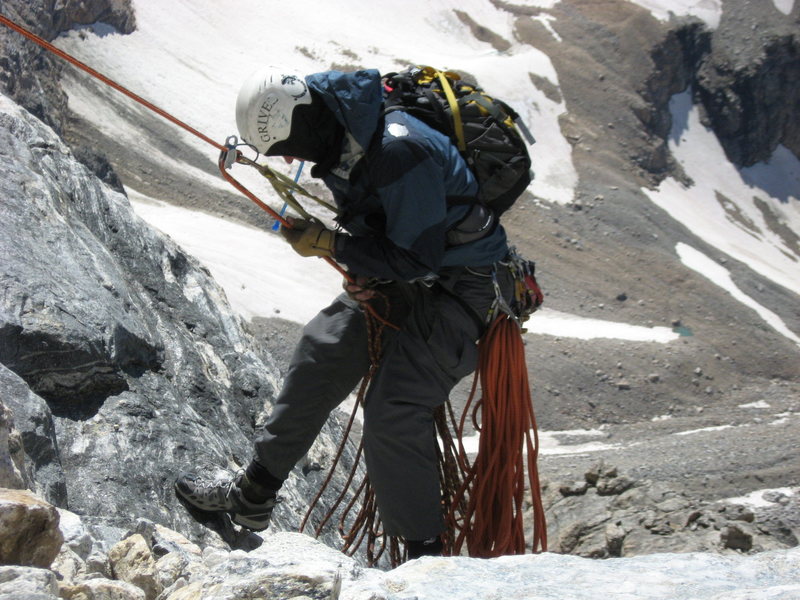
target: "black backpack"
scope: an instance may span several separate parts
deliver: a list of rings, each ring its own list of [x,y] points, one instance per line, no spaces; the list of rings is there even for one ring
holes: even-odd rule
[[[503,102],[488,95],[477,85],[465,82],[458,73],[437,70],[427,66],[418,66],[396,73],[388,73],[383,79],[385,113],[403,109],[445,135],[456,145],[475,176],[479,186],[477,200],[499,214],[508,209],[527,187],[532,179],[531,162],[525,141],[520,134],[531,144],[535,141],[515,111]],[[453,202],[467,201],[452,199]]]

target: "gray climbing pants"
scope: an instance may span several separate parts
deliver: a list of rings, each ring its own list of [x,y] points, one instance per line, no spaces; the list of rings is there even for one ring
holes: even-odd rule
[[[365,397],[363,438],[367,471],[375,494],[386,534],[423,541],[444,531],[433,410],[443,404],[456,383],[475,369],[477,360],[476,342],[485,330],[485,318],[496,296],[489,267],[474,269],[456,268],[445,270],[432,288],[419,283],[392,283],[378,287],[391,304],[390,321],[400,326],[399,332],[386,327],[382,341],[382,357]],[[365,317],[359,305],[343,294],[307,324],[292,359],[283,386],[265,428],[256,441],[256,459],[275,476],[284,479],[311,446],[332,410],[350,394],[370,367]],[[498,267],[497,278],[506,299],[512,287],[511,277],[505,267]]]

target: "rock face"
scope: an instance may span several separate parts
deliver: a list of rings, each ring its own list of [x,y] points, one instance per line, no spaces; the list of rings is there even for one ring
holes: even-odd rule
[[[0,143],[11,160],[0,160],[0,282],[0,376],[5,402],[15,415],[35,487],[54,505],[94,517],[98,528],[104,527],[111,545],[137,517],[144,517],[199,538],[209,535],[176,500],[171,483],[182,469],[205,465],[235,469],[250,461],[254,431],[274,397],[278,382],[276,369],[228,307],[222,291],[195,261],[133,214],[125,196],[110,190],[78,163],[54,132],[6,98],[0,96]],[[295,528],[318,481],[314,473],[307,479],[301,474],[284,489],[288,500],[275,514],[275,526]],[[225,521],[211,523],[233,544],[238,538]],[[333,441],[324,435],[319,443],[332,454]]]
[[[708,122],[715,132],[731,161],[738,165],[748,166],[760,161],[767,161],[780,143],[800,157],[800,124],[797,116],[800,112],[800,38],[797,34],[800,17],[800,7],[795,3],[791,14],[787,16],[779,12],[772,3],[743,3],[727,3],[720,25],[713,35],[710,52],[700,60],[694,82],[699,97],[708,116]]]
[[[645,180],[657,182],[670,174],[680,176],[667,148],[671,119],[668,103],[671,96],[691,86],[704,109],[708,125],[714,130],[732,163],[746,166],[768,159],[780,143],[800,157],[798,114],[800,103],[800,41],[796,35],[800,9],[796,3],[790,15],[781,14],[771,2],[726,2],[721,23],[713,30],[695,18],[676,18],[667,23],[658,22],[648,11],[632,3],[596,3],[579,0],[564,0],[547,12],[556,17],[553,27],[566,43],[556,42],[537,18],[538,9],[497,1],[498,5],[517,16],[516,37],[546,51],[555,65],[570,112],[561,127],[577,153],[586,152],[589,164],[595,159],[627,171],[634,165]]]

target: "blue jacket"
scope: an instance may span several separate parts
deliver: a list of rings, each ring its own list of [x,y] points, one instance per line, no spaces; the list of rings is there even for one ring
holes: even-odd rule
[[[360,275],[400,281],[409,281],[437,274],[445,266],[488,266],[504,257],[508,251],[505,231],[498,225],[491,234],[477,241],[455,246],[447,246],[445,233],[469,211],[468,205],[447,205],[447,196],[475,196],[478,184],[457,149],[444,135],[403,111],[390,112],[382,119],[383,105],[381,75],[375,70],[363,70],[352,73],[330,71],[311,75],[306,78],[309,88],[320,95],[345,129],[346,135],[341,164],[321,175],[341,212],[337,220],[351,236],[338,236],[335,258],[351,271]]]

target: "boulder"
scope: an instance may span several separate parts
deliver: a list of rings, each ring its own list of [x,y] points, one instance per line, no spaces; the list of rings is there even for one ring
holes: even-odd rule
[[[135,534],[119,542],[112,548],[109,554],[109,558],[115,578],[131,584],[143,590],[146,600],[154,600],[162,590],[156,571],[156,561],[147,542],[141,534]]]
[[[55,508],[26,490],[18,490],[0,489],[0,564],[7,564],[45,568],[49,568],[61,548],[63,537],[58,527],[59,515]]]
[[[79,515],[63,509],[58,509],[59,515],[59,529],[61,530],[64,540],[64,545],[68,547],[78,555],[81,559],[86,560],[92,552],[93,546],[93,541],[91,535],[83,523]]]
[[[61,549],[50,568],[57,576],[59,581],[65,585],[70,585],[77,581],[85,578],[87,573],[86,570],[86,562],[70,548],[64,544]]]
[[[65,600],[145,600],[145,593],[139,588],[127,582],[102,578],[90,579],[74,585],[65,585],[61,586],[60,591],[61,598]]]

